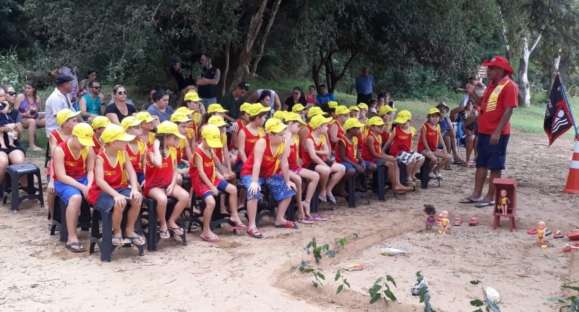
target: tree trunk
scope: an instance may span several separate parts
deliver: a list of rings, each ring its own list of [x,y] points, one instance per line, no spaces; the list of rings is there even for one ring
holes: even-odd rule
[[[224,70],[222,74],[222,84],[221,95],[222,97],[226,94],[228,85],[227,84],[230,65],[230,54],[231,44],[232,43],[228,42],[225,47],[225,51],[224,62],[225,62],[224,66]]]
[[[261,27],[263,23],[263,16],[269,0],[262,0],[258,9],[251,19],[244,42],[238,57],[237,67],[234,73],[227,89],[230,91],[238,84],[249,76],[250,72],[250,66],[253,54],[253,50],[256,41],[260,33]]]
[[[272,9],[268,22],[265,29],[263,33],[258,52],[253,63],[251,74],[255,78],[257,70],[260,62],[263,56],[266,43],[272,27],[276,18],[277,13],[281,4],[282,0],[275,0]]]
[[[525,107],[529,107],[531,104],[531,95],[530,84],[528,78],[528,72],[529,60],[531,55],[536,48],[541,39],[542,35],[540,33],[534,43],[532,47],[529,48],[529,44],[527,35],[524,35],[522,39],[522,49],[518,73],[519,79],[519,102]]]
[[[497,3],[498,13],[501,24],[502,31],[502,35],[504,43],[505,48],[506,58],[510,60],[512,56],[510,42],[508,38],[508,31],[506,22],[502,13],[502,9],[500,3]]]

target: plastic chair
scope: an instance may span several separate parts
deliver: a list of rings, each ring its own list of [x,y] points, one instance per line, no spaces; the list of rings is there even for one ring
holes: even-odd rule
[[[11,192],[11,211],[19,210],[18,209],[22,201],[27,199],[38,200],[42,209],[44,206],[44,202],[40,169],[35,165],[31,163],[24,163],[22,164],[17,164],[11,165],[6,169],[10,180],[10,184],[4,186],[10,186],[9,190],[5,190]],[[20,196],[20,177],[27,176],[27,185],[24,189],[27,194]],[[8,199],[5,195],[3,201],[5,205]],[[36,178],[36,186],[35,183],[35,176]]]
[[[89,254],[94,254],[97,244],[101,254],[100,259],[104,262],[111,262],[113,252],[116,248],[112,243],[112,238],[113,234],[112,229],[112,209],[106,213],[102,213],[97,209],[93,209],[90,238]],[[135,229],[137,233],[142,234],[141,219],[137,218]],[[138,250],[139,257],[144,255],[145,245],[142,246],[135,246]],[[125,209],[123,215],[123,220],[121,228],[125,228],[128,209]],[[126,244],[121,247],[132,247],[132,244]],[[101,229],[101,222],[102,224],[102,232]]]

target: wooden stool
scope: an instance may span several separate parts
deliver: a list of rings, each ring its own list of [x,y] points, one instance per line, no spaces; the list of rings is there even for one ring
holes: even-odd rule
[[[493,212],[494,220],[493,224],[493,228],[495,229],[500,226],[500,218],[502,217],[509,218],[511,222],[510,228],[511,232],[516,228],[516,224],[515,220],[516,216],[516,181],[512,179],[504,178],[497,178],[493,180],[493,184],[495,188],[495,204]],[[501,191],[506,191],[506,198],[507,212],[505,216],[501,210],[501,200],[503,200],[503,196],[501,195]]]

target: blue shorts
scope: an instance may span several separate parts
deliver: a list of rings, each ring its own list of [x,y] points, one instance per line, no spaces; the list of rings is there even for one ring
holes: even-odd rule
[[[220,180],[217,186],[216,187],[219,191],[224,192],[225,192],[227,187],[229,184],[228,182],[224,180]],[[206,191],[208,192],[203,193],[203,194],[201,197],[204,201],[207,197],[212,196],[216,196],[210,191]]]
[[[479,134],[477,142],[477,149],[476,168],[486,168],[492,171],[496,171],[505,169],[505,166],[507,147],[510,135],[501,135],[498,144],[494,145],[490,145],[490,135],[483,134]]]
[[[77,195],[78,195],[82,196],[82,192],[78,189],[75,187],[68,184],[63,183],[55,179],[54,184],[55,191],[57,195],[65,205],[68,205],[68,202],[72,196]],[[82,184],[87,185],[88,181],[86,176],[76,180]]]
[[[275,201],[278,202],[293,197],[295,193],[285,182],[283,176],[279,175],[276,175],[266,179],[259,178],[258,182],[260,186],[267,185]],[[252,176],[241,176],[241,183],[247,191],[252,181]],[[263,194],[261,192],[253,193],[247,192],[247,200],[260,200],[263,198]]]
[[[136,173],[136,175],[138,182],[139,185],[143,185],[143,183],[145,179],[144,173],[140,172],[142,173]]]
[[[96,202],[95,207],[98,210],[102,213],[109,213],[112,209],[114,205],[114,201],[113,197],[104,191],[101,191],[101,192]],[[129,201],[131,190],[130,188],[124,188],[120,189],[115,190],[124,196],[127,197],[127,201]]]
[[[357,170],[353,163],[349,161],[344,161],[339,163],[343,165],[346,169],[346,171],[357,171]],[[364,169],[367,167],[363,161],[361,165]]]

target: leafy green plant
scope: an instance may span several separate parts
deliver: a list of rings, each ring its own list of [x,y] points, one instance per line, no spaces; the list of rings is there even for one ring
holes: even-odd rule
[[[570,290],[574,291],[574,294],[569,295],[562,297],[556,298],[557,300],[561,305],[559,309],[560,312],[579,312],[579,286],[565,285],[564,284],[561,288],[564,290]]]
[[[370,300],[370,304],[374,303],[381,299],[383,299],[386,303],[393,302],[397,301],[397,298],[392,289],[396,287],[396,283],[392,276],[388,275],[379,278],[375,281],[373,285],[369,290]]]
[[[327,244],[319,245],[318,244],[315,238],[311,238],[313,239],[307,244],[306,249],[307,254],[312,254],[315,260],[316,264],[319,264],[323,256],[323,254],[327,254],[331,247]]]
[[[326,279],[324,274],[323,271],[318,268],[312,266],[306,261],[302,261],[299,268],[300,272],[310,274],[312,275],[312,284],[317,288],[322,288],[324,285]]]
[[[350,285],[346,278],[344,274],[345,269],[338,269],[338,270],[336,273],[334,280],[336,282],[338,282],[338,286],[336,290],[336,294],[340,294],[346,287],[350,289]]]

